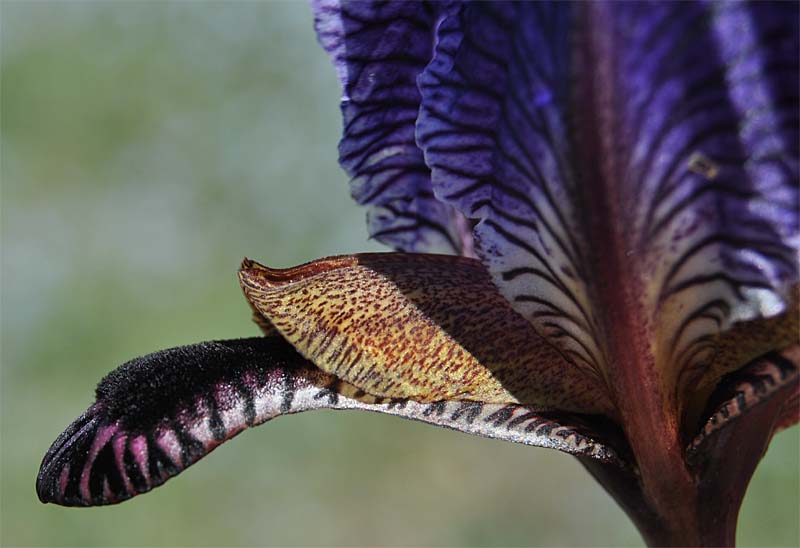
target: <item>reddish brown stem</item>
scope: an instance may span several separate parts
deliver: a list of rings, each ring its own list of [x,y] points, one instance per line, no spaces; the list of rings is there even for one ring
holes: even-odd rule
[[[588,458],[578,458],[588,470],[613,496],[635,524],[649,546],[734,546],[738,513],[749,482],[772,437],[774,425],[785,402],[796,388],[795,383],[788,383],[769,398],[748,409],[746,413],[710,435],[689,462],[685,461],[682,451],[672,451],[667,432],[652,432],[648,443],[632,444],[638,463],[637,471],[610,466]]]

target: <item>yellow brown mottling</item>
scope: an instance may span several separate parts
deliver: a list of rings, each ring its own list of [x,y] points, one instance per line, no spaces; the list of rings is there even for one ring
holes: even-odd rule
[[[483,266],[477,260],[448,256],[389,253],[333,257],[286,269],[271,269],[246,259],[238,275],[247,300],[264,318],[260,325],[273,325],[295,348],[319,368],[377,397],[406,398],[421,402],[445,400],[475,400],[490,403],[521,403],[539,408],[616,415],[601,380],[574,367],[536,333],[530,323],[515,312],[495,288]]]

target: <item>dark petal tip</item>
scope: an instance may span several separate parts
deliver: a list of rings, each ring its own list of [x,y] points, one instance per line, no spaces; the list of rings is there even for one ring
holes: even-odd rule
[[[115,504],[152,489],[178,473],[185,467],[176,449],[174,430],[162,429],[150,434],[135,434],[123,429],[118,422],[108,421],[102,404],[95,404],[68,427],[55,441],[43,459],[37,479],[36,490],[41,502],[75,507],[94,506]]]
[[[37,479],[37,495],[42,502],[70,506],[91,506],[115,504],[151,490],[199,460],[222,443],[248,427],[274,416],[274,400],[279,400],[281,395],[265,389],[283,371],[294,371],[306,363],[282,338],[257,338],[208,342],[165,350],[131,360],[110,373],[99,384],[96,391],[97,401],[58,437],[43,459]],[[256,391],[264,397],[255,402]],[[263,413],[256,417],[257,408]]]
[[[37,494],[41,502],[72,506],[85,506],[91,504],[91,500],[85,500],[81,494],[81,482],[86,464],[98,432],[102,409],[95,404],[73,422],[55,441],[48,450],[41,463],[36,485]]]

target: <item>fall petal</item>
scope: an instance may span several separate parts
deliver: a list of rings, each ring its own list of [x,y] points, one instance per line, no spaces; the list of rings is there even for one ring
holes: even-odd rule
[[[414,129],[420,100],[416,79],[432,57],[435,28],[448,5],[410,2],[388,3],[320,0],[314,2],[315,25],[320,43],[331,56],[343,88],[342,107],[344,134],[339,147],[341,165],[352,178],[351,191],[358,203],[368,206],[368,228],[371,236],[401,251],[462,253],[463,244],[456,220],[456,211],[433,196],[429,170],[415,141]]]
[[[288,376],[308,374],[313,368],[278,337],[209,342],[166,350],[132,360],[110,373],[98,384],[95,403],[58,438],[44,457],[37,482],[37,491],[41,500],[66,505],[112,504],[150,490],[175,475],[242,430],[271,418],[288,407],[284,403]],[[311,376],[309,382],[325,380]]]
[[[434,192],[468,217],[482,220],[475,230],[478,252],[504,296],[543,334],[562,347],[577,364],[618,377],[614,369],[656,370],[653,381],[670,391],[681,371],[707,369],[717,334],[740,320],[772,317],[786,311],[789,287],[798,280],[798,28],[797,3],[495,3],[466,5],[441,23],[434,58],[421,77],[422,106],[417,128],[418,140],[432,169]],[[639,365],[627,365],[626,354],[637,356]]]
[[[713,524],[716,529],[734,531],[740,506],[753,473],[764,454],[774,433],[784,425],[786,404],[796,397],[800,380],[800,345],[795,345],[780,352],[771,352],[756,360],[743,369],[724,378],[711,402],[719,402],[699,434],[688,447],[687,459],[697,480],[698,497],[703,502],[697,508],[702,522]]]
[[[615,415],[604,384],[596,375],[573,366],[535,332],[527,320],[517,315],[495,288],[482,265],[476,260],[438,255],[388,253],[334,257],[283,270],[271,269],[246,260],[239,275],[247,299],[301,353],[321,368],[375,396],[411,399],[422,402],[445,400],[474,400],[492,403],[527,404],[538,408]]]
[[[684,387],[683,394],[687,416],[687,424],[691,425],[700,418],[700,413],[705,409],[710,394],[717,386],[718,380],[731,371],[735,371],[764,354],[767,349],[779,349],[800,342],[800,285],[793,288],[787,311],[783,314],[772,317],[739,322],[719,336],[714,342],[715,349],[712,357],[702,369],[685,369],[679,377],[679,386]]]
[[[109,374],[98,386],[96,402],[57,439],[44,458],[37,481],[37,490],[40,500],[68,506],[91,506],[117,503],[157,487],[245,429],[281,415],[316,409],[358,409],[397,415],[477,435],[556,449],[624,467],[613,448],[600,441],[585,418],[543,415],[521,405],[484,404],[480,402],[440,402],[426,403],[378,400],[314,367],[277,336],[203,343],[167,350],[136,359]]]
[[[690,462],[702,460],[715,444],[730,442],[740,449],[747,441],[745,436],[731,437],[723,432],[728,429],[733,430],[734,423],[748,420],[748,416],[755,408],[771,404],[773,411],[762,424],[748,424],[747,427],[766,431],[769,435],[767,441],[775,428],[784,428],[790,426],[796,410],[798,391],[800,387],[800,345],[794,345],[780,352],[770,352],[738,371],[724,378],[711,398],[712,410],[701,430],[688,447],[687,455]]]

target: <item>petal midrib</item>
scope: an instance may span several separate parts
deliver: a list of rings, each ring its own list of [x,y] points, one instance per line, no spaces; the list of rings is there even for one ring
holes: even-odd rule
[[[635,220],[629,213],[635,210],[625,192],[625,181],[617,144],[621,123],[614,113],[623,112],[616,103],[623,99],[614,85],[616,81],[614,24],[608,10],[614,7],[604,3],[588,3],[579,11],[580,27],[585,30],[584,38],[575,41],[576,70],[583,72],[572,98],[575,111],[581,113],[575,132],[579,186],[584,192],[578,197],[589,242],[588,255],[593,276],[588,282],[588,290],[595,306],[594,313],[599,320],[601,340],[597,341],[616,405],[620,410],[623,426],[641,471],[644,487],[656,506],[664,510],[676,500],[690,500],[682,495],[691,491],[692,481],[683,461],[679,413],[674,391],[669,385],[668,372],[655,354],[656,335],[646,283],[646,264],[644,251],[633,247],[629,234],[635,233]]]
[[[629,235],[633,230],[630,208],[621,183],[622,172],[615,142],[619,129],[614,113],[620,111],[613,104],[620,99],[614,92],[614,37],[612,32],[598,32],[599,28],[609,29],[612,24],[603,4],[586,4],[577,16],[592,22],[581,26],[586,29],[585,38],[576,44],[577,70],[586,72],[578,81],[573,98],[574,110],[580,114],[574,136],[578,183],[576,187],[582,190],[576,197],[580,211],[587,212],[580,220],[588,240],[587,259],[591,266],[592,277],[586,281],[593,304],[593,315],[598,319],[596,344],[604,355],[598,358],[619,405],[624,408],[628,396],[644,385],[650,393],[661,385],[653,354],[654,329],[644,305],[646,294],[639,262],[630,258],[640,252],[631,248]]]

